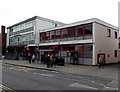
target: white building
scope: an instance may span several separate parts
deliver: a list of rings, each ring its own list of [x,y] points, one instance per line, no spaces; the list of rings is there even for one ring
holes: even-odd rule
[[[39,45],[40,51],[40,55],[46,55],[47,53],[46,51],[50,49],[58,48],[58,53],[56,53],[56,56],[59,57],[63,57],[66,63],[73,63],[75,59],[75,54],[77,57],[77,63],[79,64],[90,65],[94,65],[98,64],[98,60],[99,56],[103,56],[104,60],[104,64],[113,63],[118,62],[118,28],[110,24],[95,18],[91,19],[86,20],[58,27],[40,31],[40,41]]]
[[[35,16],[33,17],[18,23],[11,26],[7,27],[7,46],[9,51],[10,49],[10,53],[12,50],[14,53],[15,46],[18,53],[19,52],[23,49],[24,46],[28,46],[30,44],[34,44],[34,46],[37,46],[39,43],[39,31],[42,30],[56,27],[61,26],[62,26],[65,24],[63,23],[49,19],[37,16]]]
[[[41,57],[46,55],[50,52],[55,50],[53,49],[56,49],[57,53],[54,54],[58,57],[63,57],[66,63],[73,63],[75,59],[75,56],[77,56],[77,64],[90,65],[97,65],[99,56],[103,56],[104,60],[104,64],[113,63],[118,62],[118,36],[118,27],[116,27],[110,24],[95,18],[77,22],[69,24],[66,25],[66,24],[48,19],[36,16],[31,18],[11,26],[7,28],[7,45],[9,52],[11,52],[15,53],[16,51],[19,53],[20,53],[24,50],[24,46],[29,46],[29,51],[31,51]],[[39,47],[39,51],[40,52],[36,52],[38,49],[36,51],[36,47]]]

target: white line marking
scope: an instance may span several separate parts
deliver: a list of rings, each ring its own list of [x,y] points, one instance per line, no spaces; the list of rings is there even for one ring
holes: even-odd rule
[[[52,77],[56,75],[45,74],[33,73],[41,76]]]
[[[68,86],[73,87],[78,87],[91,89],[97,90],[99,88],[96,88],[85,85],[78,83],[74,83]]]

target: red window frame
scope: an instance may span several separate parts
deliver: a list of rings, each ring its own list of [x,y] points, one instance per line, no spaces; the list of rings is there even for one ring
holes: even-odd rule
[[[93,24],[88,25],[86,24],[86,25],[84,25],[84,37],[85,35],[92,35],[92,33],[91,34],[85,34],[85,28],[92,27],[92,29],[93,29]],[[93,31],[93,30],[92,31]]]
[[[88,35],[92,35],[92,33],[90,34],[85,34],[85,28],[94,26],[91,24],[89,25],[85,26],[87,25],[80,25],[66,28],[55,30],[53,30],[54,36],[55,37],[51,38],[50,37],[51,32],[53,31],[44,32],[45,38],[46,39],[41,39],[41,37],[40,37],[40,41],[45,40],[50,40],[48,42],[51,40],[54,40],[53,43],[55,40],[56,39],[60,39],[60,42],[62,38],[66,38],[67,40],[65,41],[68,41],[68,38],[73,37],[74,37],[74,40],[76,40],[76,37],[83,36],[83,40],[84,40],[84,36]],[[77,31],[75,30],[79,29],[82,28],[83,29],[82,33],[84,34],[81,35],[77,35]],[[72,36],[68,36],[69,30],[73,30],[74,32],[73,31],[74,35]],[[62,32],[63,32],[66,31],[67,35],[64,37],[62,36]],[[60,37],[56,37],[56,34],[59,30],[60,34]],[[48,36],[49,34],[48,38],[49,36],[49,39],[47,39],[47,34]],[[42,33],[40,33],[40,36],[41,36]],[[80,26],[80,27],[79,28],[79,26]]]
[[[75,37],[75,32],[76,34],[75,30],[76,32],[75,27],[69,27],[71,28],[67,28],[67,32],[68,34],[69,33],[69,30],[73,30],[74,31],[74,35],[72,36],[68,36],[68,35],[67,33],[67,37],[67,38],[74,37]]]
[[[61,37],[61,30],[56,30],[55,29],[54,36],[55,34],[54,39],[60,39]],[[59,31],[60,33],[60,37],[56,37],[56,33]]]
[[[76,27],[76,32],[75,36],[78,37],[79,36],[83,36],[84,34],[84,28],[83,26],[79,27]],[[79,35],[77,35],[77,29],[81,29],[82,27],[83,31],[82,32],[83,34]]]
[[[83,65],[90,65],[88,64],[84,64],[84,58],[94,58],[92,57],[84,57],[84,51],[93,51],[93,49],[91,50],[83,50],[85,49],[79,50],[74,49],[76,50],[68,50],[69,49],[65,50],[60,49],[60,50],[57,51],[60,51],[60,53],[58,57],[61,57],[61,52],[62,51],[67,51],[67,56],[62,56],[63,57],[66,58],[64,57],[69,58],[69,56],[70,58],[69,53],[68,51],[82,51],[82,57],[77,57],[80,58],[82,59],[82,61],[80,65],[82,64]],[[85,43],[81,43],[83,44],[66,44],[62,45],[64,44],[60,45],[56,45],[59,47],[59,46],[64,46],[65,45],[68,49],[68,45],[75,45],[74,47],[76,47],[76,45],[81,45],[84,46],[84,44],[87,44]],[[49,45],[51,47],[54,45]],[[87,43],[88,44],[93,44],[91,43]],[[45,46],[47,46],[46,44]],[[44,47],[44,46],[43,45],[43,47]],[[60,48],[61,48],[62,47],[60,47]],[[91,61],[90,60],[90,62],[91,62]]]
[[[40,33],[40,41],[46,40],[45,39],[41,39],[41,35],[44,35],[46,39],[46,32],[42,32],[44,33]]]

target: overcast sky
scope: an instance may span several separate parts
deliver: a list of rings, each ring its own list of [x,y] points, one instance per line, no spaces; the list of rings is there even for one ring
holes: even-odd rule
[[[118,26],[118,3],[120,0],[1,0],[0,5],[0,25],[10,26],[14,24],[29,18],[37,15],[38,16],[47,18],[65,23],[71,23],[88,19],[93,18],[97,18],[104,21],[109,23],[115,26]]]

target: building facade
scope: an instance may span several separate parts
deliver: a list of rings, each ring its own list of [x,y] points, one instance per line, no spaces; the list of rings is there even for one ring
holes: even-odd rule
[[[118,59],[119,63],[120,61],[120,36],[119,38],[119,45],[118,43],[119,48]]]
[[[66,63],[73,63],[87,65],[97,65],[99,56],[102,56],[104,59],[104,64],[113,63],[118,62],[118,28],[112,25],[98,19],[94,18],[92,19],[91,19],[74,23],[66,25],[59,27],[49,29],[40,31],[39,49],[41,57],[46,55],[54,50],[57,52],[55,53],[54,53],[56,57],[62,57]]]
[[[56,21],[45,18],[39,17],[40,16],[35,16],[33,17],[18,23],[11,26],[7,27],[7,47],[9,52],[12,53],[19,53],[23,54],[21,53],[23,50],[24,46],[28,46],[30,44],[34,44],[33,48],[34,47],[37,46],[39,43],[39,31],[45,29],[53,28],[55,27],[62,26],[65,24],[57,21]]]
[[[65,63],[72,63],[84,65],[97,65],[99,56],[102,56],[104,60],[104,64],[113,63],[118,62],[118,28],[110,24],[95,18],[69,24],[66,24],[48,19],[36,16],[23,21],[18,23],[7,28],[7,44],[8,52],[16,53],[20,53],[22,54],[24,50],[24,47],[27,46],[27,50],[34,52],[39,59],[43,56],[49,55],[47,54],[53,52],[54,56],[60,58],[64,58]]]

